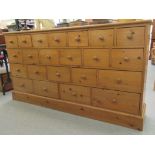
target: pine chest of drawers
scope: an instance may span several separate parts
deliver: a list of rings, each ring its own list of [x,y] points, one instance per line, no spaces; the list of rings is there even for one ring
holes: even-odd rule
[[[137,21],[137,22],[97,25],[63,28],[57,28],[49,30],[36,31],[18,32],[6,33],[5,38],[11,66],[11,72],[14,88],[13,95],[13,99],[51,108],[79,115],[99,120],[113,123],[135,129],[142,130],[143,128],[143,123],[145,107],[144,98],[146,74],[146,70],[148,58],[148,53],[150,29],[151,21]]]

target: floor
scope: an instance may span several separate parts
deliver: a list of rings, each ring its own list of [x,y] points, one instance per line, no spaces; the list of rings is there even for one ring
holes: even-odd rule
[[[0,134],[24,134],[22,135],[29,134],[31,135],[36,134],[43,135],[50,134],[55,135],[59,134],[62,135],[71,134],[71,135],[75,134],[79,135],[80,134],[91,134],[96,135],[100,134],[107,135],[127,135],[125,134],[134,135],[138,135],[155,134],[155,91],[153,91],[153,83],[155,79],[155,67],[149,63],[147,80],[146,93],[146,98],[145,100],[147,105],[145,121],[144,126],[144,131],[139,131],[115,125],[94,120],[66,113],[37,106],[17,101],[13,101],[11,97],[11,92],[7,93],[5,97],[0,92]]]

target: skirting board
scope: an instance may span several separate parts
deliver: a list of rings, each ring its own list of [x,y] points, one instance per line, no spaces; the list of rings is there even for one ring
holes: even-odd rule
[[[40,96],[26,93],[19,92],[17,91],[13,91],[12,94],[14,100],[17,100],[33,104],[41,106],[58,110],[65,112],[78,115],[83,116],[94,119],[111,123],[119,125],[130,128],[136,129],[142,131],[143,129],[143,125],[145,109],[145,103],[144,106],[144,110],[142,116],[133,115],[131,114],[127,114],[122,112],[118,112],[101,108],[89,106],[90,105],[85,105],[71,102],[67,101],[50,98]]]

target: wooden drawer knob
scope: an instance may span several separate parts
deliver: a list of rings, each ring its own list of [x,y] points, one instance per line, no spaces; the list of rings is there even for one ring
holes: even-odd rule
[[[117,79],[116,81],[118,84],[122,83],[122,80],[121,79]]]
[[[81,79],[86,80],[87,78],[84,74],[83,76],[82,74]]]
[[[83,97],[83,94],[80,94],[80,97]]]
[[[56,42],[60,42],[60,39],[56,38],[53,40]]]
[[[74,39],[76,40],[74,41],[80,42],[81,41],[80,36],[80,35]]]
[[[17,73],[18,72],[22,71],[20,69],[16,69]]]
[[[25,40],[21,41],[26,44],[28,42]]]
[[[99,36],[99,40],[104,41],[104,37],[103,36]]]
[[[42,40],[38,40],[39,44],[40,43],[44,42]]]
[[[28,55],[28,58],[32,58],[33,56],[32,55]]]
[[[94,55],[93,60],[98,61],[99,59],[96,55],[95,57]]]
[[[43,88],[43,91],[47,92],[49,90],[47,88]]]
[[[39,71],[35,71],[35,74],[39,74]]]
[[[47,59],[51,59],[52,57],[47,55],[46,57]]]
[[[71,56],[67,56],[67,59],[72,60],[74,58]]]
[[[76,96],[78,95],[74,92],[73,91],[72,96]]]
[[[21,84],[20,87],[25,87],[25,84]]]
[[[136,58],[140,60],[142,58],[139,56]]]
[[[56,75],[58,77],[62,76],[61,75],[61,74],[57,72]]]
[[[13,41],[9,41],[9,43],[13,44],[15,42]]]
[[[116,99],[112,99],[112,102],[115,103],[118,101]]]
[[[18,55],[13,55],[14,58],[18,57],[16,56]]]
[[[128,62],[129,61],[129,57],[124,57],[124,61]]]
[[[132,31],[127,35],[127,39],[132,40],[133,39],[133,35],[136,33],[133,31]]]

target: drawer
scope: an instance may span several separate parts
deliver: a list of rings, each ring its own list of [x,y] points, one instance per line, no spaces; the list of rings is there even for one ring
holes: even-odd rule
[[[18,35],[17,39],[18,37],[18,43],[19,47],[23,47],[24,48],[28,47],[32,47],[31,36],[29,35]]]
[[[13,80],[13,84],[14,90],[24,92],[32,93],[33,91],[33,89],[32,80],[20,78],[15,78],[14,76]]]
[[[95,46],[102,47],[112,47],[113,45],[113,40],[114,42],[113,35],[113,29],[108,29],[110,30],[90,30],[89,33],[90,46],[92,46],[97,47]]]
[[[99,107],[104,108],[115,110],[123,112],[125,112],[133,114],[139,114],[139,108],[140,98],[140,94],[132,93],[122,92],[118,91],[106,90],[94,88],[92,90],[92,105],[95,106]]]
[[[83,46],[88,46],[88,32],[86,31],[77,31],[73,32],[68,32],[69,44],[69,46],[74,46],[78,47]]]
[[[26,64],[39,64],[38,51],[39,50],[33,49],[24,49],[22,50],[23,56],[23,63]]]
[[[141,92],[142,90],[142,73],[140,72],[133,72],[121,71],[105,70],[100,70],[99,73],[98,86],[101,87],[109,89],[118,90],[120,90],[130,92]]]
[[[42,66],[28,65],[28,76],[30,79],[41,80],[46,80],[46,67]]]
[[[40,64],[45,65],[58,65],[59,63],[59,51],[56,49],[42,49],[40,50],[39,51],[39,60]]]
[[[27,76],[27,70],[26,65],[18,64],[12,64],[10,65],[11,71],[11,73],[13,76],[26,78]]]
[[[133,27],[129,28],[123,28],[117,29],[117,46],[126,47],[140,47],[138,46],[143,47],[144,45],[144,27]]]
[[[32,34],[32,39],[33,47],[38,48],[44,48],[48,47],[48,39],[47,34]]]
[[[60,50],[60,64],[65,65],[74,65],[72,66],[77,65],[81,65],[81,50],[79,49],[62,49],[64,50]]]
[[[33,81],[34,92],[39,95],[42,96],[44,96],[54,98],[59,98],[58,93],[58,85],[55,83],[43,81],[35,81],[37,80]]]
[[[108,68],[109,66],[109,50],[107,49],[84,49],[83,56],[84,62],[84,66],[88,67],[99,68]]]
[[[52,47],[65,47],[67,42],[66,39],[66,33],[62,32],[52,32],[54,33],[49,33],[48,36],[49,46]]]
[[[94,69],[87,69],[73,68],[72,71],[72,79],[73,83],[86,86],[96,86],[96,70]]]
[[[142,71],[143,69],[143,49],[113,49],[111,53],[111,67],[115,69],[128,70],[138,71]]]
[[[47,67],[48,80],[56,81],[60,82],[58,81],[63,82],[70,82],[70,69],[66,67]]]
[[[12,35],[8,36],[5,36],[5,41],[8,49],[9,48],[18,48],[18,46],[17,37]]]
[[[75,102],[86,104],[90,104],[90,88],[86,87],[78,86],[68,85],[60,84],[60,91],[61,99]]]
[[[22,51],[19,49],[7,49],[9,59],[9,63],[22,63]]]

